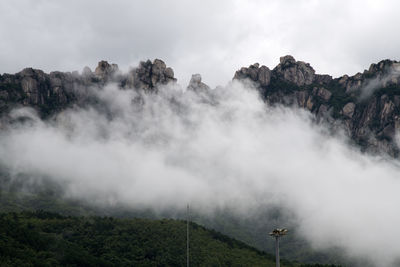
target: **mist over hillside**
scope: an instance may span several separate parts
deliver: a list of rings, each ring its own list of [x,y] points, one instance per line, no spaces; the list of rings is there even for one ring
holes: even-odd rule
[[[60,197],[85,201],[99,207],[122,205],[139,209],[149,209],[161,213],[167,211],[183,212],[187,202],[200,215],[212,217],[224,208],[237,218],[253,218],[265,211],[278,210],[284,215],[285,223],[294,227],[297,235],[308,242],[315,251],[341,248],[350,259],[363,259],[376,266],[393,266],[400,256],[399,231],[400,216],[395,212],[400,199],[399,188],[398,138],[400,94],[398,62],[387,60],[374,64],[367,70],[354,76],[345,76],[334,79],[328,75],[315,74],[314,69],[306,63],[285,55],[274,69],[254,64],[237,71],[231,83],[213,89],[206,85],[198,74],[193,75],[188,87],[181,86],[174,76],[174,71],[161,60],[145,61],[126,73],[119,71],[118,66],[101,60],[94,73],[87,67],[81,73],[45,72],[29,68],[13,75],[4,73],[0,78],[0,108],[2,116],[0,127],[0,169],[8,180],[2,184],[4,191],[11,182],[18,180],[24,193],[33,187],[51,183],[61,188]]]

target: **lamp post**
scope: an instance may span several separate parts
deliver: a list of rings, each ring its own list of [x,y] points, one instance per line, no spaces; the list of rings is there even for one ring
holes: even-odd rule
[[[270,231],[269,235],[275,238],[275,245],[276,263],[276,267],[280,267],[279,247],[279,241],[280,237],[287,234],[288,230],[284,228],[282,229],[276,228],[278,229],[274,229],[271,233]]]
[[[186,228],[187,232],[187,267],[189,267],[189,204],[187,204],[187,230]]]

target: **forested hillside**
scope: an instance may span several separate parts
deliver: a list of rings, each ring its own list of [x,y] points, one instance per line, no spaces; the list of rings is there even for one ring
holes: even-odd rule
[[[0,214],[0,260],[1,266],[145,266],[186,266],[186,223],[182,221],[169,219],[158,220],[138,219],[117,219],[110,217],[64,217],[58,214],[41,211],[35,212],[11,213]],[[261,252],[243,243],[191,222],[190,227],[190,258],[191,266],[275,266],[274,259],[272,255]],[[299,266],[299,264],[283,261],[281,266]]]

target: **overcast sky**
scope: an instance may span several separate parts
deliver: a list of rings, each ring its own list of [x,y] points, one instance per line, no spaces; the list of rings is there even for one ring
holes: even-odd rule
[[[85,1],[17,0],[19,1],[0,1],[0,73],[14,73],[28,66],[48,71],[57,70],[67,71],[80,70],[86,65],[94,69],[98,61],[103,59],[120,65],[123,70],[136,65],[140,60],[160,58],[173,68],[180,84],[186,85],[192,73],[202,73],[203,81],[213,86],[228,82],[238,68],[257,62],[272,68],[278,63],[281,55],[292,54],[296,59],[311,63],[318,73],[328,73],[334,76],[353,74],[368,68],[371,63],[387,58],[399,60],[400,37],[398,33],[400,2],[388,0],[373,1],[361,0],[308,0],[264,0],[197,0],[143,0]]]

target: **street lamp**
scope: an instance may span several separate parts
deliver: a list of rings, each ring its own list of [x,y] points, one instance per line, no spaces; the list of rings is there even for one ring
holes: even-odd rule
[[[279,249],[279,241],[280,237],[287,234],[288,230],[284,228],[282,229],[276,228],[278,229],[275,229],[271,232],[268,234],[273,237],[274,237],[276,242],[275,243],[276,261],[276,267],[278,267],[280,266]]]

